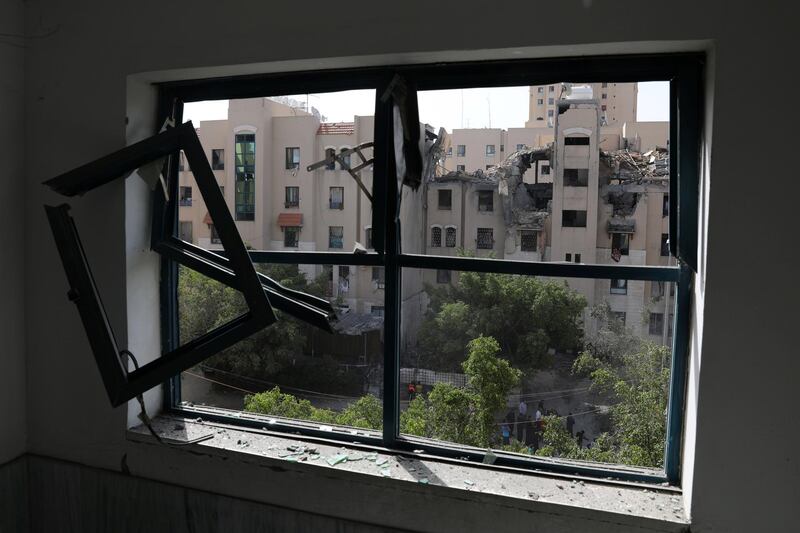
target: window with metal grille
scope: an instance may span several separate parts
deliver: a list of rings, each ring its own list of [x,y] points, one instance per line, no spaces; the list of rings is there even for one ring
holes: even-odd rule
[[[456,228],[451,226],[445,228],[445,247],[456,247]]]
[[[287,226],[283,228],[284,234],[284,246],[291,248],[296,248],[299,246],[299,242],[300,226]]]
[[[538,232],[531,230],[522,230],[520,233],[521,251],[530,252],[536,252],[537,248]]]
[[[494,245],[493,232],[493,228],[477,228],[477,249],[493,249]]]
[[[431,232],[430,247],[441,247],[442,243],[442,228],[438,226],[431,227]]]

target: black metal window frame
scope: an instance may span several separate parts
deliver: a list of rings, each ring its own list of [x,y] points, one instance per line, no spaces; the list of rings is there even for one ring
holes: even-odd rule
[[[234,142],[235,206],[235,220],[240,221],[255,221],[255,179],[256,137],[254,132],[242,132],[235,135]],[[252,163],[248,162],[248,155],[252,155]],[[252,152],[247,148],[252,143]]]
[[[698,195],[704,54],[691,53],[486,61],[340,69],[177,81],[160,84],[159,124],[165,116],[181,121],[184,103],[208,100],[277,96],[288,94],[328,92],[356,89],[376,90],[374,143],[375,151],[372,222],[374,250],[367,253],[249,250],[251,260],[256,263],[347,265],[385,267],[384,390],[396,392],[383,394],[384,420],[381,435],[335,433],[305,424],[277,421],[270,429],[326,439],[356,441],[408,453],[423,446],[427,453],[447,458],[468,460],[485,468],[513,467],[632,481],[680,483],[682,428],[690,331],[692,286],[696,269]],[[434,444],[399,434],[399,332],[401,275],[404,268],[449,270],[572,278],[615,279],[672,282],[677,285],[664,472],[618,465],[576,463],[500,453],[492,466],[482,464],[486,451],[443,442]],[[670,138],[675,149],[670,153],[670,252],[677,260],[677,266],[639,266],[612,264],[579,264],[428,255],[404,253],[399,242],[398,180],[388,178],[395,174],[393,143],[393,101],[381,98],[396,74],[410,81],[416,91],[477,87],[540,86],[566,80],[591,83],[601,79],[611,82],[669,81],[670,85]],[[171,260],[162,260],[162,339],[165,351],[179,344],[177,312],[177,267]],[[177,209],[165,207],[163,199],[154,194],[157,215],[152,232],[176,231]],[[166,410],[194,417],[198,411],[180,404],[180,380],[178,375],[167,383]],[[229,423],[262,428],[263,420],[247,420],[204,411],[203,417]],[[177,176],[177,157],[170,173]]]

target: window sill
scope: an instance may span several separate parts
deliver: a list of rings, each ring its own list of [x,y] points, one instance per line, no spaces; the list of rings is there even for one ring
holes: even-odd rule
[[[296,471],[300,474],[330,477],[333,471],[350,480],[396,489],[417,491],[430,497],[454,498],[458,500],[505,508],[510,506],[534,513],[543,513],[619,525],[613,530],[685,531],[688,524],[684,514],[681,492],[675,488],[577,477],[550,473],[524,473],[514,468],[482,468],[462,461],[394,451],[362,444],[348,444],[322,439],[252,429],[169,414],[155,417],[152,425],[162,438],[180,442],[213,435],[211,439],[183,447],[189,453],[204,452],[230,459],[237,459],[251,463],[255,460],[264,466]],[[152,444],[156,441],[142,425],[129,430],[128,439],[135,443]],[[329,464],[328,459],[342,454],[362,456],[360,460]],[[292,454],[289,447],[316,448],[318,455]],[[377,462],[366,459],[368,453],[377,453]],[[383,459],[387,460],[386,464],[377,465]]]

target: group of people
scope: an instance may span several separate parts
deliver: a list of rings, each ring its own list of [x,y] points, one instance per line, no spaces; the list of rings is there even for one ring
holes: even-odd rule
[[[521,399],[516,410],[513,409],[509,411],[500,427],[503,445],[510,444],[511,439],[516,432],[516,440],[527,445],[534,453],[539,449],[546,423],[545,416],[560,416],[555,409],[545,409],[543,401],[539,401],[538,406],[530,416],[527,403]],[[583,447],[584,431],[574,432],[575,420],[571,411],[566,417],[566,429],[576,440],[579,447]]]

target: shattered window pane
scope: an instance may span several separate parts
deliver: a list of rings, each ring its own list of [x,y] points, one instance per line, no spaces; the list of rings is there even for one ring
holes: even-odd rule
[[[332,435],[352,436],[354,432],[379,436],[383,421],[383,318],[381,310],[384,305],[383,295],[373,291],[369,272],[355,265],[256,264],[257,271],[281,282],[284,286],[326,299],[338,308],[339,319],[334,326],[334,333],[329,333],[280,313],[280,327],[269,327],[249,337],[181,374],[181,401],[198,409],[212,407],[244,411],[250,416],[261,417],[265,426],[273,421],[297,423],[304,427],[329,431]],[[178,304],[181,344],[197,338],[219,324],[234,318],[246,310],[241,294],[182,266],[179,270]],[[282,451],[285,459],[292,457],[301,460],[314,459],[314,445]],[[361,292],[369,292],[369,298],[357,297]]]
[[[442,228],[437,226],[431,227],[431,238],[430,247],[441,247],[442,243]]]
[[[477,249],[492,249],[494,246],[493,232],[493,228],[477,228]]]
[[[446,243],[445,241],[446,246],[451,248],[456,246],[456,228],[451,226],[446,228]]]

